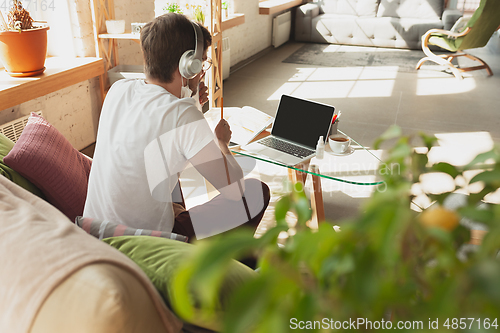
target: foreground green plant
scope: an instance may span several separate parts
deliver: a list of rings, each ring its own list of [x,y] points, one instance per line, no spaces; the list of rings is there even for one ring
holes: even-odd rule
[[[500,153],[498,148],[477,156],[471,163],[461,170],[447,163],[429,165],[427,153],[417,153],[411,145],[412,137],[402,136],[399,128],[393,126],[375,144],[375,150],[384,140],[397,140],[381,170],[385,184],[379,191],[375,191],[357,219],[343,222],[341,232],[335,232],[330,224],[322,223],[317,231],[304,227],[311,214],[307,199],[300,187],[296,187],[276,204],[276,226],[258,240],[248,233],[239,233],[200,244],[197,255],[180,270],[176,280],[176,296],[173,308],[182,316],[188,317],[199,313],[198,309],[209,317],[214,315],[213,306],[230,258],[239,258],[256,251],[260,254],[260,268],[258,277],[239,287],[224,306],[223,332],[289,332],[294,329],[307,329],[314,332],[338,329],[338,324],[361,330],[380,329],[398,328],[397,324],[410,323],[399,328],[409,331],[446,331],[466,328],[472,331],[497,330],[500,311],[500,265],[497,255],[500,245],[500,207],[492,204],[480,209],[476,206],[486,195],[500,188]],[[440,207],[428,218],[410,209],[412,200],[411,187],[419,182],[422,175],[435,172],[448,174],[458,184],[463,183],[463,173],[479,167],[483,169],[469,183],[482,183],[482,190],[467,197],[467,205],[453,212],[441,206],[444,200],[454,191],[437,195],[427,194]],[[470,231],[450,220],[456,216],[469,218],[488,225],[489,231],[480,247],[465,260],[458,260],[457,251],[470,239]],[[289,210],[296,212],[299,227],[297,233],[289,237],[283,247],[277,247],[278,234],[289,229],[284,219]],[[436,138],[420,133],[419,138],[429,151],[435,143]],[[194,290],[201,295],[195,308],[189,292]],[[382,172],[394,163],[399,165],[399,173]]]

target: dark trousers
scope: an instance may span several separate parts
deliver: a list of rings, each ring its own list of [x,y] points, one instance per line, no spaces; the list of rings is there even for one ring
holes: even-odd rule
[[[268,206],[270,198],[270,190],[266,184],[256,179],[245,179],[245,188],[244,201],[246,210],[252,212],[257,212],[255,215],[251,213],[250,218],[247,222],[240,225],[235,228],[248,228],[253,231],[256,230]],[[196,216],[204,215],[208,221],[216,221],[224,219],[231,219],[231,215],[227,210],[234,202],[225,198],[219,194],[211,200],[201,205],[191,208],[196,211]],[[190,243],[196,239],[196,235],[189,211],[184,211],[176,216],[174,226],[172,232],[182,235],[187,236]]]

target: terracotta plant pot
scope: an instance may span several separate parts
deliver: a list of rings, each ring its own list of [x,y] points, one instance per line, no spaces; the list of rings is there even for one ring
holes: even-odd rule
[[[44,65],[47,51],[47,31],[50,27],[43,27],[32,29],[19,31],[0,31],[0,59],[9,75],[14,76],[33,76],[41,74],[45,69]]]

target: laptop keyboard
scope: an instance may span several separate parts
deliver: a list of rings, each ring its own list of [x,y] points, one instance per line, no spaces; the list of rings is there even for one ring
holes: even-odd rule
[[[290,154],[299,158],[303,158],[315,153],[315,151],[310,149],[304,148],[270,136],[263,139],[258,142],[266,146],[280,151],[286,153]]]

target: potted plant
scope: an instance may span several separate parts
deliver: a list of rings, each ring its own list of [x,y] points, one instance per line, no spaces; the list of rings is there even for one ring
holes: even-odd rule
[[[203,11],[203,9],[201,5],[199,5],[194,8],[194,20],[201,25],[205,25],[205,15]]]
[[[200,242],[196,255],[179,268],[175,279],[173,308],[183,318],[201,314],[221,321],[221,332],[285,332],[296,331],[324,332],[351,328],[362,331],[390,330],[447,332],[460,329],[472,332],[497,331],[499,323],[500,291],[498,284],[500,273],[499,251],[500,247],[500,205],[478,205],[485,196],[496,191],[500,186],[500,151],[498,147],[479,155],[468,165],[460,169],[447,163],[430,164],[427,155],[437,140],[422,133],[419,138],[426,151],[413,149],[410,137],[401,135],[401,130],[395,127],[386,132],[381,139],[397,139],[380,171],[385,183],[373,194],[358,217],[343,224],[339,233],[328,223],[322,223],[315,232],[304,226],[310,215],[307,198],[299,186],[281,199],[275,206],[276,227],[270,229],[258,240],[251,234],[236,233],[231,236]],[[225,314],[218,319],[212,305],[218,296],[226,268],[231,257],[244,257],[251,251],[261,252],[260,271],[256,278],[243,284],[225,305]],[[446,201],[456,195],[455,190],[441,194],[424,193],[437,203],[420,213],[412,210],[412,188],[419,187],[422,178],[431,173],[439,173],[454,181],[457,189],[465,189],[472,184],[481,185],[479,191],[467,196],[461,207],[451,207]],[[468,219],[486,224],[489,230],[482,243],[471,248],[471,231],[463,225]],[[278,234],[289,229],[285,217],[289,210],[296,212],[298,220],[296,232],[290,233],[284,246],[277,247]],[[464,174],[472,170],[476,175],[467,183]],[[197,303],[193,302],[193,291],[197,291]],[[381,141],[377,141],[374,146],[376,150]],[[398,168],[387,167],[398,164]]]
[[[229,2],[227,1],[223,1],[222,3],[222,7],[224,15],[224,17],[226,20],[229,16]]]
[[[24,9],[20,0],[14,0],[14,4],[8,13],[7,22],[5,22],[2,15],[3,25],[0,32],[0,59],[9,75],[16,77],[33,76],[41,74],[45,69],[44,65],[47,51],[47,34],[48,26],[33,25],[34,22],[28,11]]]
[[[176,3],[168,3],[163,9],[165,13],[169,12],[172,13],[176,13],[183,14],[183,12],[180,6]]]

